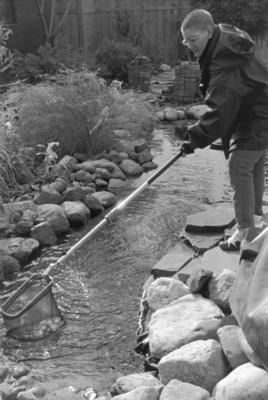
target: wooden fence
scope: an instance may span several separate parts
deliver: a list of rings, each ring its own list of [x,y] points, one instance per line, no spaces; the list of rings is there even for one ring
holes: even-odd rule
[[[176,59],[185,56],[185,51],[182,45],[178,46],[177,35],[179,29],[180,23],[184,16],[189,10],[189,0],[74,0],[74,3],[62,30],[63,33],[72,44],[86,48],[91,52],[95,51],[105,38],[129,37],[142,47],[144,54],[154,57],[158,57],[167,62],[171,59]],[[61,0],[63,7],[67,0]]]

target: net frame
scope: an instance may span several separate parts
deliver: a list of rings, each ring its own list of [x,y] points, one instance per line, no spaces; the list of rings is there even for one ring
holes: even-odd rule
[[[32,341],[41,339],[53,333],[66,323],[56,303],[52,290],[53,282],[52,278],[47,275],[41,274],[34,274],[24,282],[2,305],[1,310],[7,333],[8,336],[18,340]],[[23,297],[23,294],[26,298],[27,302],[21,306],[20,310],[14,312],[11,307],[16,308],[16,301]],[[31,294],[31,290],[37,282],[38,287],[38,293]],[[27,298],[29,288],[31,297]]]

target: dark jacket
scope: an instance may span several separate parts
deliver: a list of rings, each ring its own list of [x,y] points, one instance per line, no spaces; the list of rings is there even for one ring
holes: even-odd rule
[[[218,138],[222,138],[226,153],[235,149],[254,150],[262,150],[268,148],[268,69],[256,55],[254,43],[248,34],[228,24],[220,24],[214,28],[214,32],[199,60],[201,72],[201,87],[205,96],[205,101],[211,110],[203,115],[197,123],[189,127],[187,137],[191,142],[194,148],[203,148],[210,144]]]

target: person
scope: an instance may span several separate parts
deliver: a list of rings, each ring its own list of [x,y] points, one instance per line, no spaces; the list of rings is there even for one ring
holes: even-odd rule
[[[261,225],[264,187],[264,168],[266,152],[268,145],[268,69],[257,55],[254,40],[245,32],[232,25],[223,23],[215,25],[212,15],[204,9],[195,9],[186,15],[181,25],[181,32],[184,45],[190,49],[198,59],[201,73],[201,82],[200,87],[209,110],[194,124],[187,127],[184,139],[180,147],[183,154],[193,153],[196,148],[204,148],[221,137],[225,154],[228,159],[230,182],[233,189],[234,208],[237,228],[229,238],[220,242],[220,247],[224,250],[239,250],[242,239],[245,238],[248,228]]]

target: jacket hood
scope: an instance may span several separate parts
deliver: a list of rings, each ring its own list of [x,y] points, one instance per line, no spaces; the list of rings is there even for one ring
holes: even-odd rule
[[[212,69],[217,68],[218,65],[221,68],[228,68],[242,64],[249,61],[254,55],[254,50],[255,46],[253,41],[249,35],[245,32],[239,29],[232,25],[226,24],[218,24],[219,33],[219,37],[212,56]]]

